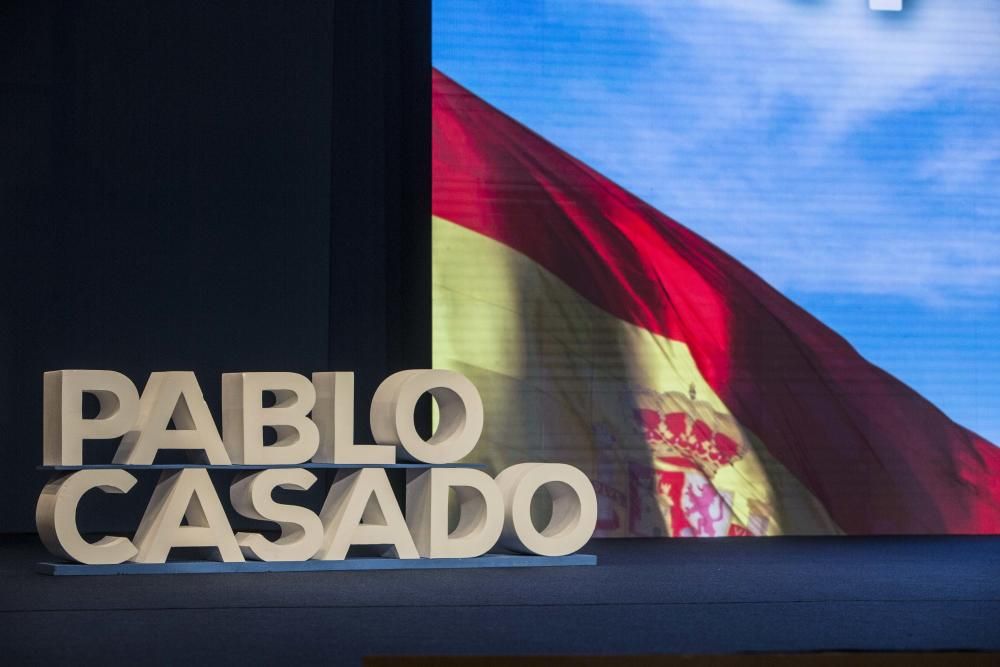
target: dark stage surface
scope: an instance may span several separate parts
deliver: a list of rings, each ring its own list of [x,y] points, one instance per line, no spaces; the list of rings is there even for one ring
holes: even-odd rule
[[[98,663],[198,664],[212,660],[249,663],[358,664],[364,655],[585,653],[592,654],[710,653],[748,651],[889,650],[1000,650],[1000,538],[794,538],[694,540],[595,540],[582,551],[599,554],[598,567],[265,574],[54,577],[35,574],[34,563],[47,556],[33,535],[1,541],[2,612],[0,639],[6,664]]]

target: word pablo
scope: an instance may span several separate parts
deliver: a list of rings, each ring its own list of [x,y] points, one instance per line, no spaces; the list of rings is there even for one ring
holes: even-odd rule
[[[40,539],[53,554],[85,564],[164,563],[173,547],[203,547],[222,561],[241,562],[247,558],[267,561],[344,560],[351,545],[385,545],[387,555],[403,558],[463,558],[483,555],[498,543],[510,550],[554,557],[577,551],[593,535],[598,507],[592,484],[579,469],[559,463],[521,463],[503,470],[495,479],[475,468],[450,467],[407,469],[404,517],[382,466],[394,464],[397,456],[430,464],[456,463],[476,446],[483,427],[483,402],[474,385],[461,374],[440,370],[407,370],[392,375],[379,386],[371,403],[370,420],[375,444],[354,444],[354,375],[347,372],[317,372],[310,378],[287,372],[229,373],[222,376],[222,433],[221,438],[193,372],[152,372],[141,396],[125,375],[112,371],[66,370],[44,373],[44,465],[83,468],[54,476],[42,491],[35,511]],[[163,471],[133,538],[106,536],[91,544],[80,535],[75,518],[80,498],[91,489],[127,494],[138,480],[126,469],[83,466],[84,440],[121,437],[113,463],[123,466],[152,464],[159,450],[186,450],[204,465],[259,465],[263,470],[238,474],[229,489],[232,506],[240,516],[277,523],[281,535],[274,541],[257,532],[234,533],[206,468],[192,467]],[[305,507],[276,503],[272,497],[274,488],[309,490],[318,479],[307,469],[294,466],[309,462],[356,466],[339,470],[318,515]],[[412,417],[422,394],[430,392],[439,407],[439,426],[428,441],[419,436]],[[544,486],[552,498],[552,514],[547,526],[539,531],[530,517],[531,498]],[[95,419],[83,417],[83,394],[95,395],[101,407]],[[453,488],[458,501],[458,527],[448,531],[449,491]],[[277,442],[264,445],[264,427],[275,429]],[[267,392],[276,398],[273,406],[263,407]]]

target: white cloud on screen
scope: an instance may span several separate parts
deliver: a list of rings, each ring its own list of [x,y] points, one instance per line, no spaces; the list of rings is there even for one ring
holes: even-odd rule
[[[704,0],[700,3],[624,0],[605,2],[639,11],[647,18],[645,39],[662,46],[648,64],[615,74],[622,80],[580,76],[564,83],[559,96],[571,101],[550,117],[542,133],[741,259],[781,289],[804,292],[878,294],[904,297],[928,305],[994,305],[1000,284],[1000,124],[981,110],[1000,102],[1000,2],[922,0],[893,15],[870,12],[865,3],[846,0]],[[903,113],[929,114],[912,125],[913,138],[892,140],[892,126],[876,125]],[[922,136],[921,123],[933,121],[933,129]],[[964,116],[964,106],[981,111],[978,116]]]
[[[1000,166],[1000,131],[983,136],[963,135],[957,132],[951,137],[947,146],[919,164],[918,174],[929,181],[943,193],[960,193],[984,183],[988,180],[991,172],[997,171]],[[992,217],[996,220],[1000,220],[1000,209],[993,208]]]
[[[997,86],[1000,63],[1000,8],[994,0],[923,0],[901,15],[872,15],[861,3],[845,0],[702,0],[706,18],[716,13],[744,26],[735,39],[720,40],[711,35],[694,33],[688,37],[671,31],[670,12],[675,3],[648,0],[631,3],[646,12],[671,39],[693,39],[697,53],[707,57],[709,67],[720,48],[731,48],[732,63],[751,84],[755,79],[766,84],[758,90],[802,96],[815,102],[820,128],[831,133],[847,131],[865,116],[927,101],[947,90],[969,86]],[[767,72],[754,71],[753,62],[738,57],[741,47],[759,43],[763,35],[771,46]]]

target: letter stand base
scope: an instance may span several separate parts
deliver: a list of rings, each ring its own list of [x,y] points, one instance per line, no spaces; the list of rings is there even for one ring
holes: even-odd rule
[[[128,562],[110,565],[87,565],[75,563],[39,562],[36,569],[39,573],[56,576],[110,575],[167,574],[200,574],[223,573],[354,571],[375,570],[462,569],[512,567],[592,566],[598,564],[596,555],[577,553],[558,557],[506,554],[488,554],[476,558],[404,559],[372,557],[353,558],[327,561],[316,560],[289,562],[269,562],[257,561],[235,562],[201,561],[181,561],[152,564]]]

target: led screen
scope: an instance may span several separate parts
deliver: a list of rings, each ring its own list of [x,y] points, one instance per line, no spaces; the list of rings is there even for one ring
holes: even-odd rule
[[[521,461],[562,461],[582,467],[599,496],[598,536],[702,536],[1000,532],[1000,355],[1000,5],[994,1],[906,0],[897,12],[894,3],[857,0],[651,0],[433,1],[433,365],[463,372],[482,390],[487,423],[476,457],[497,470]]]

